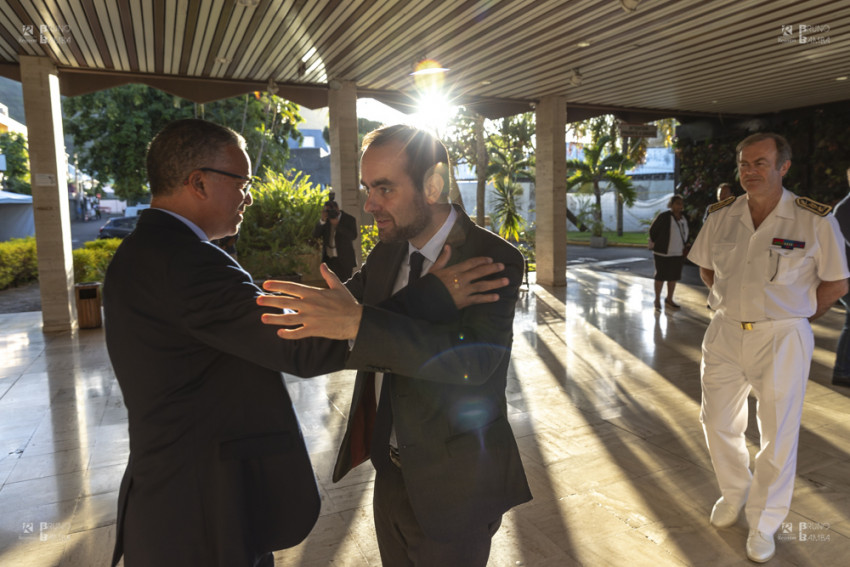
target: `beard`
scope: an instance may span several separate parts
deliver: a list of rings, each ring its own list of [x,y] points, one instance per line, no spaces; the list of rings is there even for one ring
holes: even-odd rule
[[[417,192],[412,203],[414,210],[413,220],[409,224],[403,225],[396,225],[391,228],[385,229],[379,229],[379,239],[385,243],[405,241],[411,240],[425,230],[430,223],[432,218],[432,211],[425,201],[423,194]]]

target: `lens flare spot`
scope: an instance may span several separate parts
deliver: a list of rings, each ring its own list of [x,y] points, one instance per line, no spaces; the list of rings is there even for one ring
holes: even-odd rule
[[[449,70],[441,65],[438,61],[431,59],[425,59],[416,64],[412,73],[416,86],[420,91],[431,92],[438,91],[442,88],[444,81],[444,73]]]
[[[461,341],[463,341],[465,338],[464,332],[463,334],[462,332],[458,334],[458,339]]]

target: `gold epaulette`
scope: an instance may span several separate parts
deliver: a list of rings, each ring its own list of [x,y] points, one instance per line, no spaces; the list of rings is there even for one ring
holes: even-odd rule
[[[823,204],[805,197],[798,197],[794,202],[800,207],[816,214],[822,217],[827,215],[832,210],[831,206]]]
[[[732,196],[727,198],[722,201],[715,203],[708,207],[707,213],[709,214],[714,212],[725,207],[734,203],[737,198],[736,196]]]

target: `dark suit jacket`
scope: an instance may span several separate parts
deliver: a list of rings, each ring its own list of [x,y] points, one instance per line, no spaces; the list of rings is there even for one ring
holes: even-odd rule
[[[329,245],[332,225],[329,221],[324,224],[317,223],[314,229],[313,237],[322,237],[322,258],[343,282],[351,276],[352,271],[356,265],[356,260],[354,246],[354,241],[357,237],[357,226],[355,218],[351,215],[340,210],[340,221],[335,232],[335,244],[338,256],[335,260],[328,257],[325,249]]]
[[[455,310],[447,292],[435,275],[428,275],[390,298],[398,270],[406,255],[408,243],[377,244],[359,272],[345,285],[367,307],[346,367],[358,369],[346,433],[336,461],[333,480],[339,481],[348,471],[370,457],[377,471],[394,466],[387,457],[391,420],[394,419],[404,477],[413,510],[426,535],[436,540],[462,539],[470,526],[488,525],[509,509],[531,498],[515,439],[508,422],[505,389],[512,339],[512,322],[524,265],[521,252],[496,235],[475,225],[459,208],[459,217],[446,242],[452,246],[451,264],[482,254],[504,263],[510,283],[496,303]],[[362,412],[361,402],[374,395],[374,372],[385,372],[381,404],[374,426]],[[401,317],[392,311],[404,313],[420,320]],[[420,300],[425,289],[430,300]]]
[[[341,368],[349,347],[345,341],[282,341],[275,335],[275,328],[260,324],[260,313],[270,310],[255,305],[260,290],[231,257],[214,245],[200,240],[185,224],[162,210],[143,210],[135,232],[124,240],[108,269],[104,289],[105,327],[108,352],[128,410],[131,455],[119,494],[117,538],[113,566],[124,552],[126,566],[252,566],[257,555],[298,544],[310,531],[319,514],[320,500],[305,444],[280,370],[306,377]]]

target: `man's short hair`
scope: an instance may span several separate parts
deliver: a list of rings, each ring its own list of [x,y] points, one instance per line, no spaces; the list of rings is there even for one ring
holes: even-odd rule
[[[235,146],[244,150],[246,146],[244,138],[234,131],[226,127],[200,119],[185,119],[169,123],[156,135],[149,145],[146,160],[147,173],[152,196],[167,196],[186,179],[192,171],[204,167],[213,167],[221,152],[228,146]]]
[[[767,139],[773,140],[775,144],[777,152],[777,158],[776,169],[780,169],[786,162],[791,160],[792,154],[790,145],[784,137],[776,133],[763,132],[750,135],[739,143],[736,148],[736,160],[738,160],[741,152],[744,148]]]
[[[379,147],[397,143],[401,144],[407,157],[406,170],[418,191],[423,192],[425,181],[431,174],[435,172],[443,177],[443,193],[448,195],[449,181],[448,175],[450,162],[448,152],[444,144],[437,138],[429,132],[407,125],[394,125],[380,128],[366,134],[362,142],[361,153],[365,153],[369,147]]]

